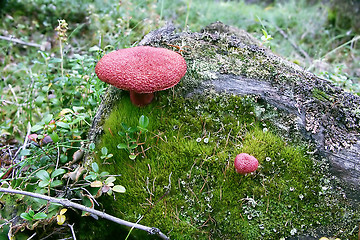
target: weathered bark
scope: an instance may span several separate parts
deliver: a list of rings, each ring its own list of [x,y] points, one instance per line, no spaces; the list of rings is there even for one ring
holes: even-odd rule
[[[316,146],[320,157],[328,159],[331,164],[333,173],[345,182],[348,187],[359,189],[360,167],[360,144],[358,138],[360,123],[360,98],[345,91],[335,86],[331,83],[274,54],[245,31],[217,22],[205,28],[199,33],[191,33],[187,32],[175,33],[172,24],[152,32],[145,36],[139,45],[147,45],[170,48],[169,44],[181,47],[188,66],[188,72],[177,90],[182,92],[184,96],[190,97],[200,93],[224,93],[240,95],[255,95],[267,104],[277,109],[283,117],[279,119],[273,119],[274,124],[281,127],[285,135],[290,131],[294,131],[303,136],[304,139],[311,140]],[[102,105],[94,121],[92,130],[90,132],[90,140],[94,142],[101,131],[101,124],[111,109],[112,104],[116,99],[118,90],[110,88],[103,100],[111,105]],[[355,198],[359,198],[356,192],[350,190]]]

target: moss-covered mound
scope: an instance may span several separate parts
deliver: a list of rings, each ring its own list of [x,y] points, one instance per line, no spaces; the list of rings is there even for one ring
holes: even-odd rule
[[[277,239],[294,236],[305,233],[309,235],[348,238],[355,238],[356,233],[352,231],[357,224],[356,213],[334,188],[333,181],[328,176],[326,163],[316,160],[308,146],[295,144],[278,136],[275,129],[267,122],[259,117],[259,105],[253,97],[220,96],[211,98],[203,96],[198,99],[173,96],[171,90],[158,94],[156,101],[147,107],[141,108],[134,107],[130,102],[126,93],[122,94],[103,126],[104,132],[97,147],[98,151],[95,158],[102,170],[115,174],[120,174],[119,183],[126,187],[126,193],[116,195],[116,199],[109,197],[105,203],[106,211],[120,218],[135,222],[141,218],[140,224],[158,228],[172,239]],[[233,165],[234,157],[243,151],[254,156],[259,160],[260,166],[255,174],[243,176],[236,173]],[[141,115],[149,118],[148,131],[137,129]],[[101,159],[101,150],[104,146],[114,156],[107,160]],[[132,236],[141,239],[151,238],[142,232],[133,230]],[[102,236],[112,234],[111,228],[101,232]],[[127,235],[120,237],[117,232],[116,239],[124,239]]]

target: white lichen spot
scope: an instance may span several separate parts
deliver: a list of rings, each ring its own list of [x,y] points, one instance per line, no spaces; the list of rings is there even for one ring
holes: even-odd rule
[[[291,235],[295,235],[297,233],[297,229],[295,228],[293,228],[290,232]]]

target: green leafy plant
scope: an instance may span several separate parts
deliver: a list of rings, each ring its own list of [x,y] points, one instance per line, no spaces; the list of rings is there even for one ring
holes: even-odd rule
[[[53,180],[57,177],[62,175],[67,171],[65,170],[60,168],[55,170],[50,174],[45,170],[40,170],[40,171],[36,173],[36,178],[37,176],[40,180],[40,182],[38,184],[39,187],[43,188],[48,186],[53,188],[56,187],[60,186],[64,183],[62,181],[58,179],[57,180]]]
[[[99,173],[99,168],[98,164],[96,162],[92,163],[92,170],[94,171],[90,171],[88,175],[84,178],[87,180],[91,182],[90,187],[94,188],[98,188],[98,192],[97,192],[96,196],[101,196],[103,192],[109,194],[107,195],[112,195],[114,191],[115,192],[123,193],[127,190],[121,185],[115,185],[114,182],[116,181],[116,177],[112,176],[109,176],[109,173],[104,171],[104,172]]]
[[[147,116],[141,115],[138,122],[138,126],[136,127],[130,127],[124,123],[120,123],[123,129],[123,131],[119,131],[118,133],[124,140],[124,142],[118,144],[117,147],[119,149],[125,149],[129,154],[129,158],[133,160],[136,158],[137,154],[137,150],[138,146],[144,144],[140,142],[140,138],[142,134],[146,133],[148,130],[147,128],[149,124],[149,119]]]
[[[113,157],[113,154],[109,153],[108,154],[108,149],[106,147],[102,147],[101,152],[102,154],[100,158],[104,160],[105,163],[106,161],[107,160]]]
[[[29,221],[40,220],[47,218],[47,214],[43,212],[39,212],[35,214],[35,212],[31,209],[29,209],[28,212],[21,213],[20,216],[22,218]]]
[[[99,167],[97,163],[95,161],[93,164],[92,162],[91,168],[92,166],[92,171],[90,171],[88,175],[84,178],[86,179],[84,180],[93,181],[97,180],[107,175],[109,175],[109,173],[108,172],[104,172],[98,173],[99,171]]]
[[[270,40],[271,40],[273,39],[271,35],[269,35],[265,29],[262,29],[263,36],[261,38],[263,44],[266,44],[270,42]]]
[[[344,70],[344,66],[343,65],[339,65],[335,67],[334,67],[333,71],[325,71],[320,73],[319,76],[328,80],[332,82],[336,85],[340,87],[344,88],[351,92],[356,93],[354,94],[360,95],[360,85],[357,80],[353,77],[349,76]]]

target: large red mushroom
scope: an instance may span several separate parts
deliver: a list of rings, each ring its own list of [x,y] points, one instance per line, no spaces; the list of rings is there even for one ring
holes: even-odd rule
[[[122,49],[111,52],[102,57],[95,67],[95,72],[99,79],[116,87],[130,92],[130,98],[133,104],[137,106],[144,106],[148,104],[153,100],[154,92],[170,88],[177,84],[184,75],[185,75],[187,68],[185,60],[181,55],[173,51],[163,48],[157,48],[146,46],[139,46],[137,47]]]
[[[241,153],[236,156],[234,163],[235,168],[237,172],[244,175],[248,173],[254,172],[258,167],[258,160],[253,156],[246,153]]]

